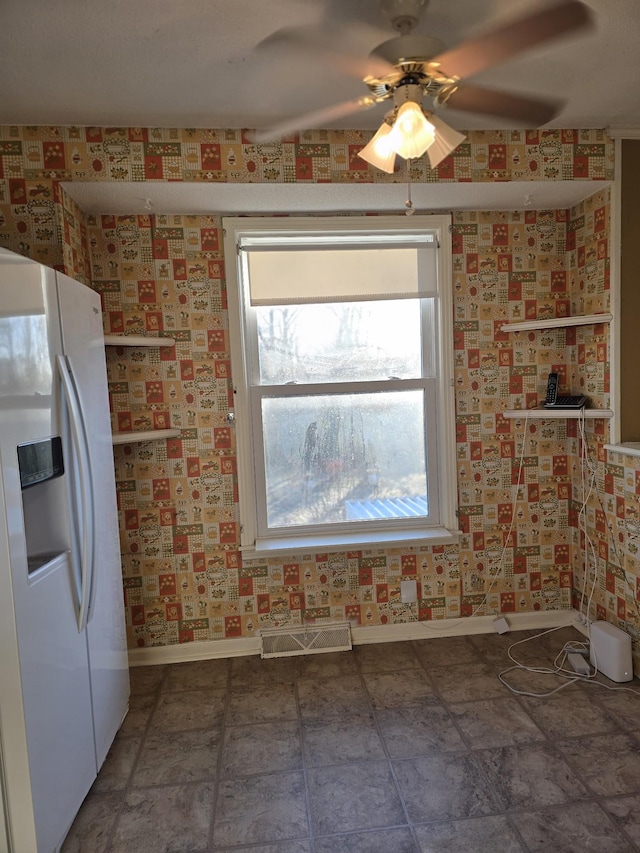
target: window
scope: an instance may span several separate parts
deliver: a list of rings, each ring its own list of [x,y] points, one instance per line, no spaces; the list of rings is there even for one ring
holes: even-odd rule
[[[452,376],[452,327],[449,218],[445,217],[358,217],[224,219],[240,501],[242,551],[264,552],[452,541],[456,527],[455,433]]]

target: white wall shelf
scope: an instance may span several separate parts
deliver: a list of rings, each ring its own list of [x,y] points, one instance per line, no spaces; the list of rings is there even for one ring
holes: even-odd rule
[[[613,417],[613,411],[609,409],[549,409],[542,406],[526,410],[525,409],[507,410],[502,413],[503,417],[510,419],[525,419],[525,417],[531,419],[577,419],[583,416],[587,419],[609,419]]]
[[[154,440],[165,439],[179,437],[182,432],[178,429],[169,428],[167,429],[140,431],[114,433],[112,436],[112,441],[114,445],[136,443]]]
[[[625,442],[621,444],[605,444],[604,447],[607,451],[635,457],[640,457],[640,442]]]
[[[582,315],[569,317],[534,320],[503,324],[501,328],[501,332],[512,332],[558,328],[582,325],[587,325],[601,323],[609,323],[612,319],[612,313],[602,313],[600,314]]]
[[[118,346],[161,347],[169,347],[174,346],[176,342],[174,338],[154,336],[128,335],[104,335],[104,342],[106,346]]]

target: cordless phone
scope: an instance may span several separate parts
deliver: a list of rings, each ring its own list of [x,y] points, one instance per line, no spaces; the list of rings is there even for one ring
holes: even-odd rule
[[[553,372],[548,375],[548,377],[545,401],[545,406],[552,406],[556,404],[558,393],[558,373]]]
[[[585,407],[587,403],[587,398],[582,395],[574,395],[558,396],[559,378],[557,372],[553,372],[548,375],[546,394],[544,405],[545,408],[570,409],[580,409]]]

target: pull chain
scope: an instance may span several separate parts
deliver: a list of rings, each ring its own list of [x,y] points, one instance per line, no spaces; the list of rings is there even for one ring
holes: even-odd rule
[[[415,209],[412,200],[411,191],[412,187],[411,182],[411,173],[410,169],[411,165],[411,160],[407,160],[407,188],[408,196],[405,205],[406,210],[405,213],[408,217],[415,213]]]

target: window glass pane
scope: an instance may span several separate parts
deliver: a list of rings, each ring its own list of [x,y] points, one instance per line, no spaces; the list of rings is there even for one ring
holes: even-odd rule
[[[376,381],[390,378],[420,378],[422,374],[422,358],[420,300],[399,300],[392,301],[274,306],[256,309],[258,336],[259,374],[261,384],[276,384],[339,381]]]
[[[262,408],[266,482],[267,526],[271,529],[312,524],[326,524],[361,521],[370,518],[426,517],[428,508],[424,429],[425,419],[423,390],[412,390],[348,395],[321,395],[262,399]]]

